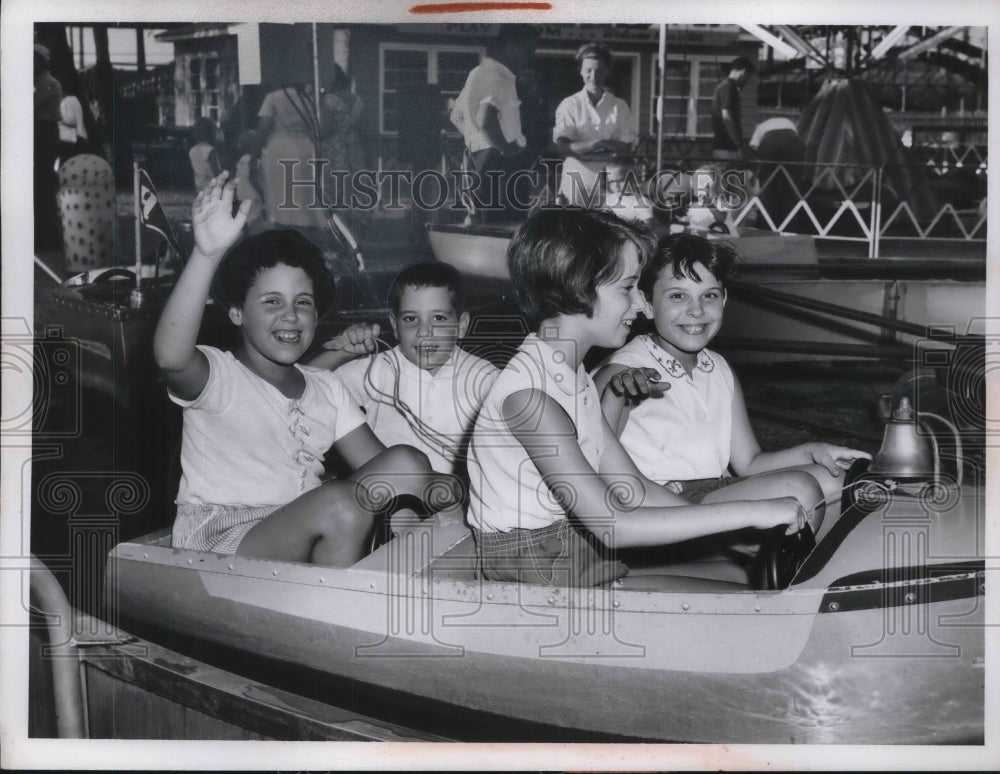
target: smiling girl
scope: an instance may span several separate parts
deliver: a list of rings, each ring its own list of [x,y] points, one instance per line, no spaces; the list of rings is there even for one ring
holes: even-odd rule
[[[362,557],[377,514],[389,504],[384,491],[426,500],[425,493],[438,497],[441,507],[454,503],[459,496],[450,478],[432,474],[425,455],[407,446],[385,447],[372,432],[335,373],[297,364],[312,343],[319,318],[333,303],[334,283],[317,248],[295,230],[272,230],[239,240],[251,202],[244,201],[232,215],[236,179],[227,183],[225,171],[197,194],[192,213],[195,247],[163,311],[154,336],[154,354],[172,401],[184,407],[180,484],[172,540],[174,547],[339,566],[350,565]],[[235,353],[195,344],[209,289],[241,334]],[[322,483],[324,455],[332,446],[354,472],[348,479]]]
[[[568,586],[594,586],[622,579],[629,571],[613,554],[617,548],[659,546],[730,530],[788,525],[793,533],[804,525],[804,510],[792,496],[763,501],[695,505],[649,480],[638,469],[603,416],[598,391],[582,364],[592,347],[621,348],[645,302],[637,287],[642,267],[654,250],[652,233],[609,212],[572,208],[540,210],[523,223],[508,249],[508,266],[518,304],[534,327],[488,392],[474,430],[469,465],[470,487],[469,519],[477,545],[481,578]],[[657,580],[648,576],[624,579],[647,588],[657,586]]]
[[[706,348],[721,328],[726,297],[725,282],[734,269],[737,254],[726,242],[709,240],[689,233],[661,239],[638,284],[654,324],[653,333],[637,336],[607,359],[594,375],[598,389],[604,389],[605,416],[644,475],[693,503],[764,499],[779,493],[794,496],[810,512],[810,527],[817,532],[823,518],[825,500],[837,500],[842,483],[841,472],[859,457],[869,458],[868,453],[824,443],[807,443],[781,451],[762,452],[751,426],[740,386],[724,357]],[[647,376],[652,370],[670,386],[669,391],[651,389]],[[729,469],[739,478],[730,478]]]

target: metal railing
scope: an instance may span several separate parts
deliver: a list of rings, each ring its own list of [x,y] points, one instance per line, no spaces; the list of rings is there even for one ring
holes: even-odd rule
[[[935,241],[985,245],[986,229],[985,201],[988,164],[986,149],[979,145],[929,144],[909,149],[910,162],[898,165],[832,164],[804,162],[771,162],[755,159],[740,163],[720,161],[707,155],[708,146],[688,144],[666,149],[662,170],[680,172],[692,179],[696,172],[742,166],[747,174],[742,198],[723,205],[735,225],[754,226],[786,234],[806,234],[815,239],[866,245],[868,257],[879,257],[884,239],[902,243]],[[371,137],[369,147],[380,169],[399,164],[396,138]],[[440,171],[460,168],[463,147],[460,138],[442,138]],[[642,179],[650,179],[656,168],[647,143],[634,160],[637,171]],[[689,190],[685,201],[689,204],[710,198],[704,190]]]
[[[803,162],[744,162],[744,196],[714,202],[717,208],[727,210],[735,225],[755,226],[781,233],[807,234],[818,240],[865,243],[869,258],[879,257],[883,240],[904,242],[929,241],[986,245],[986,216],[985,201],[988,165],[985,157],[971,146],[962,153],[950,148],[947,156],[927,156],[921,162],[899,165],[822,164]],[[679,169],[694,177],[691,199],[698,200],[697,171],[721,170],[723,165],[740,166],[739,162],[687,158]]]

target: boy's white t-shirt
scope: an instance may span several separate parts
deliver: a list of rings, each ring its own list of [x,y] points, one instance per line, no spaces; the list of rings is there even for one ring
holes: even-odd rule
[[[484,402],[473,434],[469,458],[470,501],[468,515],[469,525],[483,532],[507,532],[514,528],[539,529],[566,518],[565,511],[552,496],[540,473],[523,446],[508,429],[502,413],[502,406],[508,396],[525,389],[533,389],[551,397],[563,408],[573,423],[577,441],[586,459],[598,471],[604,448],[604,422],[596,387],[582,366],[574,371],[565,364],[562,354],[531,333],[499,375]],[[545,438],[540,441],[544,452]]]
[[[241,364],[233,354],[208,346],[198,345],[209,361],[209,378],[199,397],[188,402],[170,393],[170,400],[184,408],[181,455],[182,474],[176,502],[194,504],[285,505],[322,482],[324,456],[333,443],[364,423],[364,417],[334,372],[298,365],[307,382],[302,397],[293,401]]]
[[[366,420],[378,438],[387,446],[406,443],[425,452],[434,470],[443,473],[454,473],[456,461],[464,460],[473,428],[481,406],[499,371],[489,362],[457,347],[435,375],[411,363],[397,348],[349,362],[336,370],[350,396],[364,411]]]
[[[660,396],[646,399],[631,407],[627,423],[621,435],[621,442],[643,474],[658,483],[720,477],[726,473],[731,455],[732,411],[735,383],[731,368],[722,356],[708,350],[701,350],[694,372],[689,376],[680,362],[656,344],[649,335],[640,335],[608,357],[598,368],[610,363],[633,367],[652,367],[659,371],[662,378],[671,388]]]

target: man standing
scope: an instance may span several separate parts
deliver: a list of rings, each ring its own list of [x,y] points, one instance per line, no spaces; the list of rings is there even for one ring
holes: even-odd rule
[[[741,121],[740,91],[755,73],[755,65],[742,55],[730,62],[728,74],[716,87],[713,98],[712,119],[714,138],[712,158],[721,162],[719,171],[725,180],[716,182],[724,192],[735,195],[735,199],[727,198],[725,204],[737,210],[747,201],[749,190],[747,178],[749,173],[739,168],[738,162],[747,158],[749,154],[747,144],[743,136]]]
[[[740,90],[750,79],[755,71],[755,66],[746,58],[741,56],[733,60],[729,67],[728,75],[716,86],[713,97],[712,122],[714,135],[713,158],[724,160],[736,160],[746,156],[746,144],[744,140],[741,124]]]
[[[530,25],[503,25],[497,38],[487,43],[487,55],[469,74],[462,90],[456,99],[449,119],[462,133],[476,173],[480,176],[474,193],[477,208],[503,219],[515,215],[519,209],[527,207],[530,187],[527,175],[515,175],[531,167],[521,122],[520,103],[516,87],[516,74],[525,67],[534,50],[537,34]]]

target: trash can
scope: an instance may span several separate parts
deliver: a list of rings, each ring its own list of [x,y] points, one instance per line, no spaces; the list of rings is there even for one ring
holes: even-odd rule
[[[80,154],[67,160],[59,169],[59,187],[57,198],[61,216],[65,262],[67,271],[75,273],[114,265],[115,204],[113,174],[110,165],[102,158],[89,154]]]

